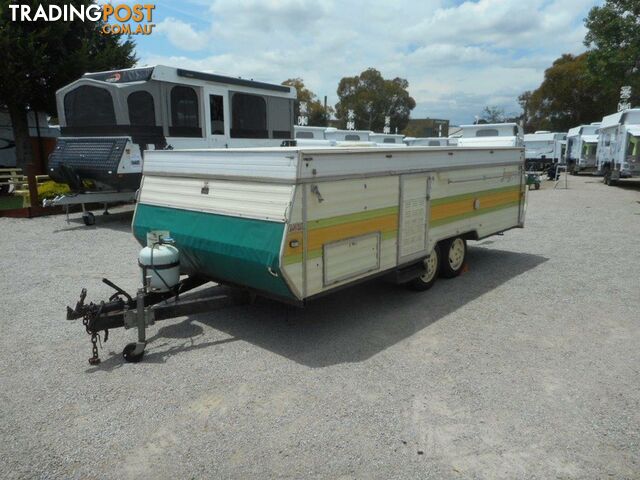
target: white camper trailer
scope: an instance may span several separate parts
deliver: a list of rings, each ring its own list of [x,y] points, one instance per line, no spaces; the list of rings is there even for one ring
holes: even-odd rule
[[[640,108],[621,111],[604,117],[598,132],[598,141],[596,157],[597,172],[604,176],[604,183],[609,184],[620,179],[640,176]]]
[[[581,172],[595,172],[596,168],[596,160],[598,140],[598,136],[597,132],[601,124],[600,122],[595,122],[588,125],[583,125],[570,129],[567,135],[567,165],[571,173],[575,175]]]
[[[174,148],[277,146],[293,137],[293,113],[296,90],[292,87],[159,65],[153,66],[87,74],[56,92],[57,109],[62,133],[49,160],[48,172],[52,179],[69,185],[74,195],[53,203],[61,205],[70,203],[107,202],[112,197],[120,200],[127,195],[132,199],[139,188],[145,153],[151,150]],[[85,223],[91,223],[92,215],[84,214]]]
[[[440,147],[444,147],[453,145],[457,145],[457,140],[453,141],[454,140],[447,137],[404,137],[404,143],[408,146],[423,146]]]
[[[522,147],[524,133],[522,127],[515,123],[501,123],[497,124],[486,124],[460,125],[461,131],[457,135],[459,147],[495,147],[499,146]]]
[[[326,140],[324,133],[327,127],[317,126],[300,126],[296,125],[293,127],[294,131],[294,141],[291,145],[308,147],[313,146],[334,146],[338,143],[334,140]]]
[[[536,131],[535,133],[524,135],[525,158],[528,170],[546,170],[553,164],[563,163],[563,155],[562,142],[566,140],[568,134],[560,133],[555,133],[547,131]]]

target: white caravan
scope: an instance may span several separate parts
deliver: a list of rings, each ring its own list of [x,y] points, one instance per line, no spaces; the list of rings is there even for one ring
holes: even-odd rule
[[[338,129],[333,127],[329,127],[324,130],[325,140],[333,140],[339,142],[370,142],[370,136],[372,132],[368,130],[346,130]]]
[[[0,109],[0,168],[16,167],[16,149],[14,135],[10,116],[7,110]],[[38,112],[37,117],[33,111],[29,111],[27,115],[29,130],[29,136],[35,139],[39,136],[42,138],[54,138],[59,136],[60,132],[59,127],[48,123],[48,116],[42,112]]]
[[[572,174],[578,174],[579,172],[596,171],[596,156],[598,141],[598,136],[597,132],[601,124],[600,122],[595,122],[588,125],[583,125],[570,129],[567,135],[567,164]]]
[[[458,136],[458,147],[495,147],[499,146],[510,147],[522,147],[524,133],[522,127],[515,123],[500,123],[496,124],[486,124],[460,125],[461,130]]]
[[[596,160],[597,171],[604,176],[604,183],[609,184],[620,179],[640,176],[640,108],[621,111],[604,117],[598,131],[599,133]]]
[[[543,170],[554,164],[563,163],[563,155],[562,142],[566,140],[568,134],[562,133],[555,133],[547,131],[536,131],[535,133],[524,135],[525,158],[527,163],[527,169],[530,170],[534,169]]]

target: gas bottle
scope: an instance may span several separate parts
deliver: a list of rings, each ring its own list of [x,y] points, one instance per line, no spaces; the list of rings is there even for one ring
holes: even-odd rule
[[[146,278],[149,278],[148,286],[152,291],[165,292],[170,290],[180,282],[179,250],[172,245],[165,243],[157,243],[150,246],[145,247],[139,252],[138,263],[141,269],[143,286],[146,282]]]

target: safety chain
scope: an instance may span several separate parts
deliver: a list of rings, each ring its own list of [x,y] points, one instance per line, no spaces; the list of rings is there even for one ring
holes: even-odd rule
[[[99,316],[101,312],[105,302],[101,302],[100,306],[95,314],[87,312],[83,318],[83,324],[87,332],[87,333],[91,335],[92,351],[92,356],[88,360],[90,365],[98,365],[101,361],[98,354],[98,343],[99,337],[98,333],[89,329],[89,321],[92,316],[97,317]],[[105,332],[105,342],[109,333]]]

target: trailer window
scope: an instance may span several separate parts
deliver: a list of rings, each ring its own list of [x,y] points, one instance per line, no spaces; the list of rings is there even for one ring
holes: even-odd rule
[[[385,138],[383,141],[383,143],[393,143],[395,144],[396,142],[394,138]]]
[[[212,135],[224,135],[224,120],[223,101],[223,97],[219,95],[209,95],[210,110],[211,132]]]
[[[345,135],[345,140],[348,141],[358,141],[360,140],[360,136],[355,134],[349,134]]]
[[[148,91],[137,91],[128,95],[127,99],[129,119],[130,125],[143,126],[155,126],[155,113],[153,96]]]
[[[476,131],[476,137],[490,137],[499,136],[499,133],[497,129],[481,129]]]
[[[640,137],[638,137],[630,135],[629,138],[629,143],[627,149],[627,155],[634,157],[637,159],[640,158]]]
[[[238,138],[268,138],[267,121],[267,112],[265,99],[262,96],[238,93],[234,93],[232,97],[232,120],[231,137]]]
[[[188,137],[202,137],[199,120],[198,97],[196,91],[192,87],[176,86],[171,89],[171,116],[172,124],[169,130],[171,136]]]
[[[297,132],[296,133],[296,138],[307,139],[312,139],[315,137],[314,136],[313,132],[305,131],[299,131]]]
[[[66,126],[109,126],[116,125],[116,120],[113,101],[112,97],[109,91],[103,88],[86,86],[80,86],[66,94],[64,98],[64,107],[66,122]]]
[[[440,146],[440,142],[438,141],[433,140],[428,142],[428,146]]]
[[[292,138],[293,112],[293,100],[286,98],[282,98],[270,96],[268,99],[268,128],[271,133],[271,138],[284,139],[288,139]]]

